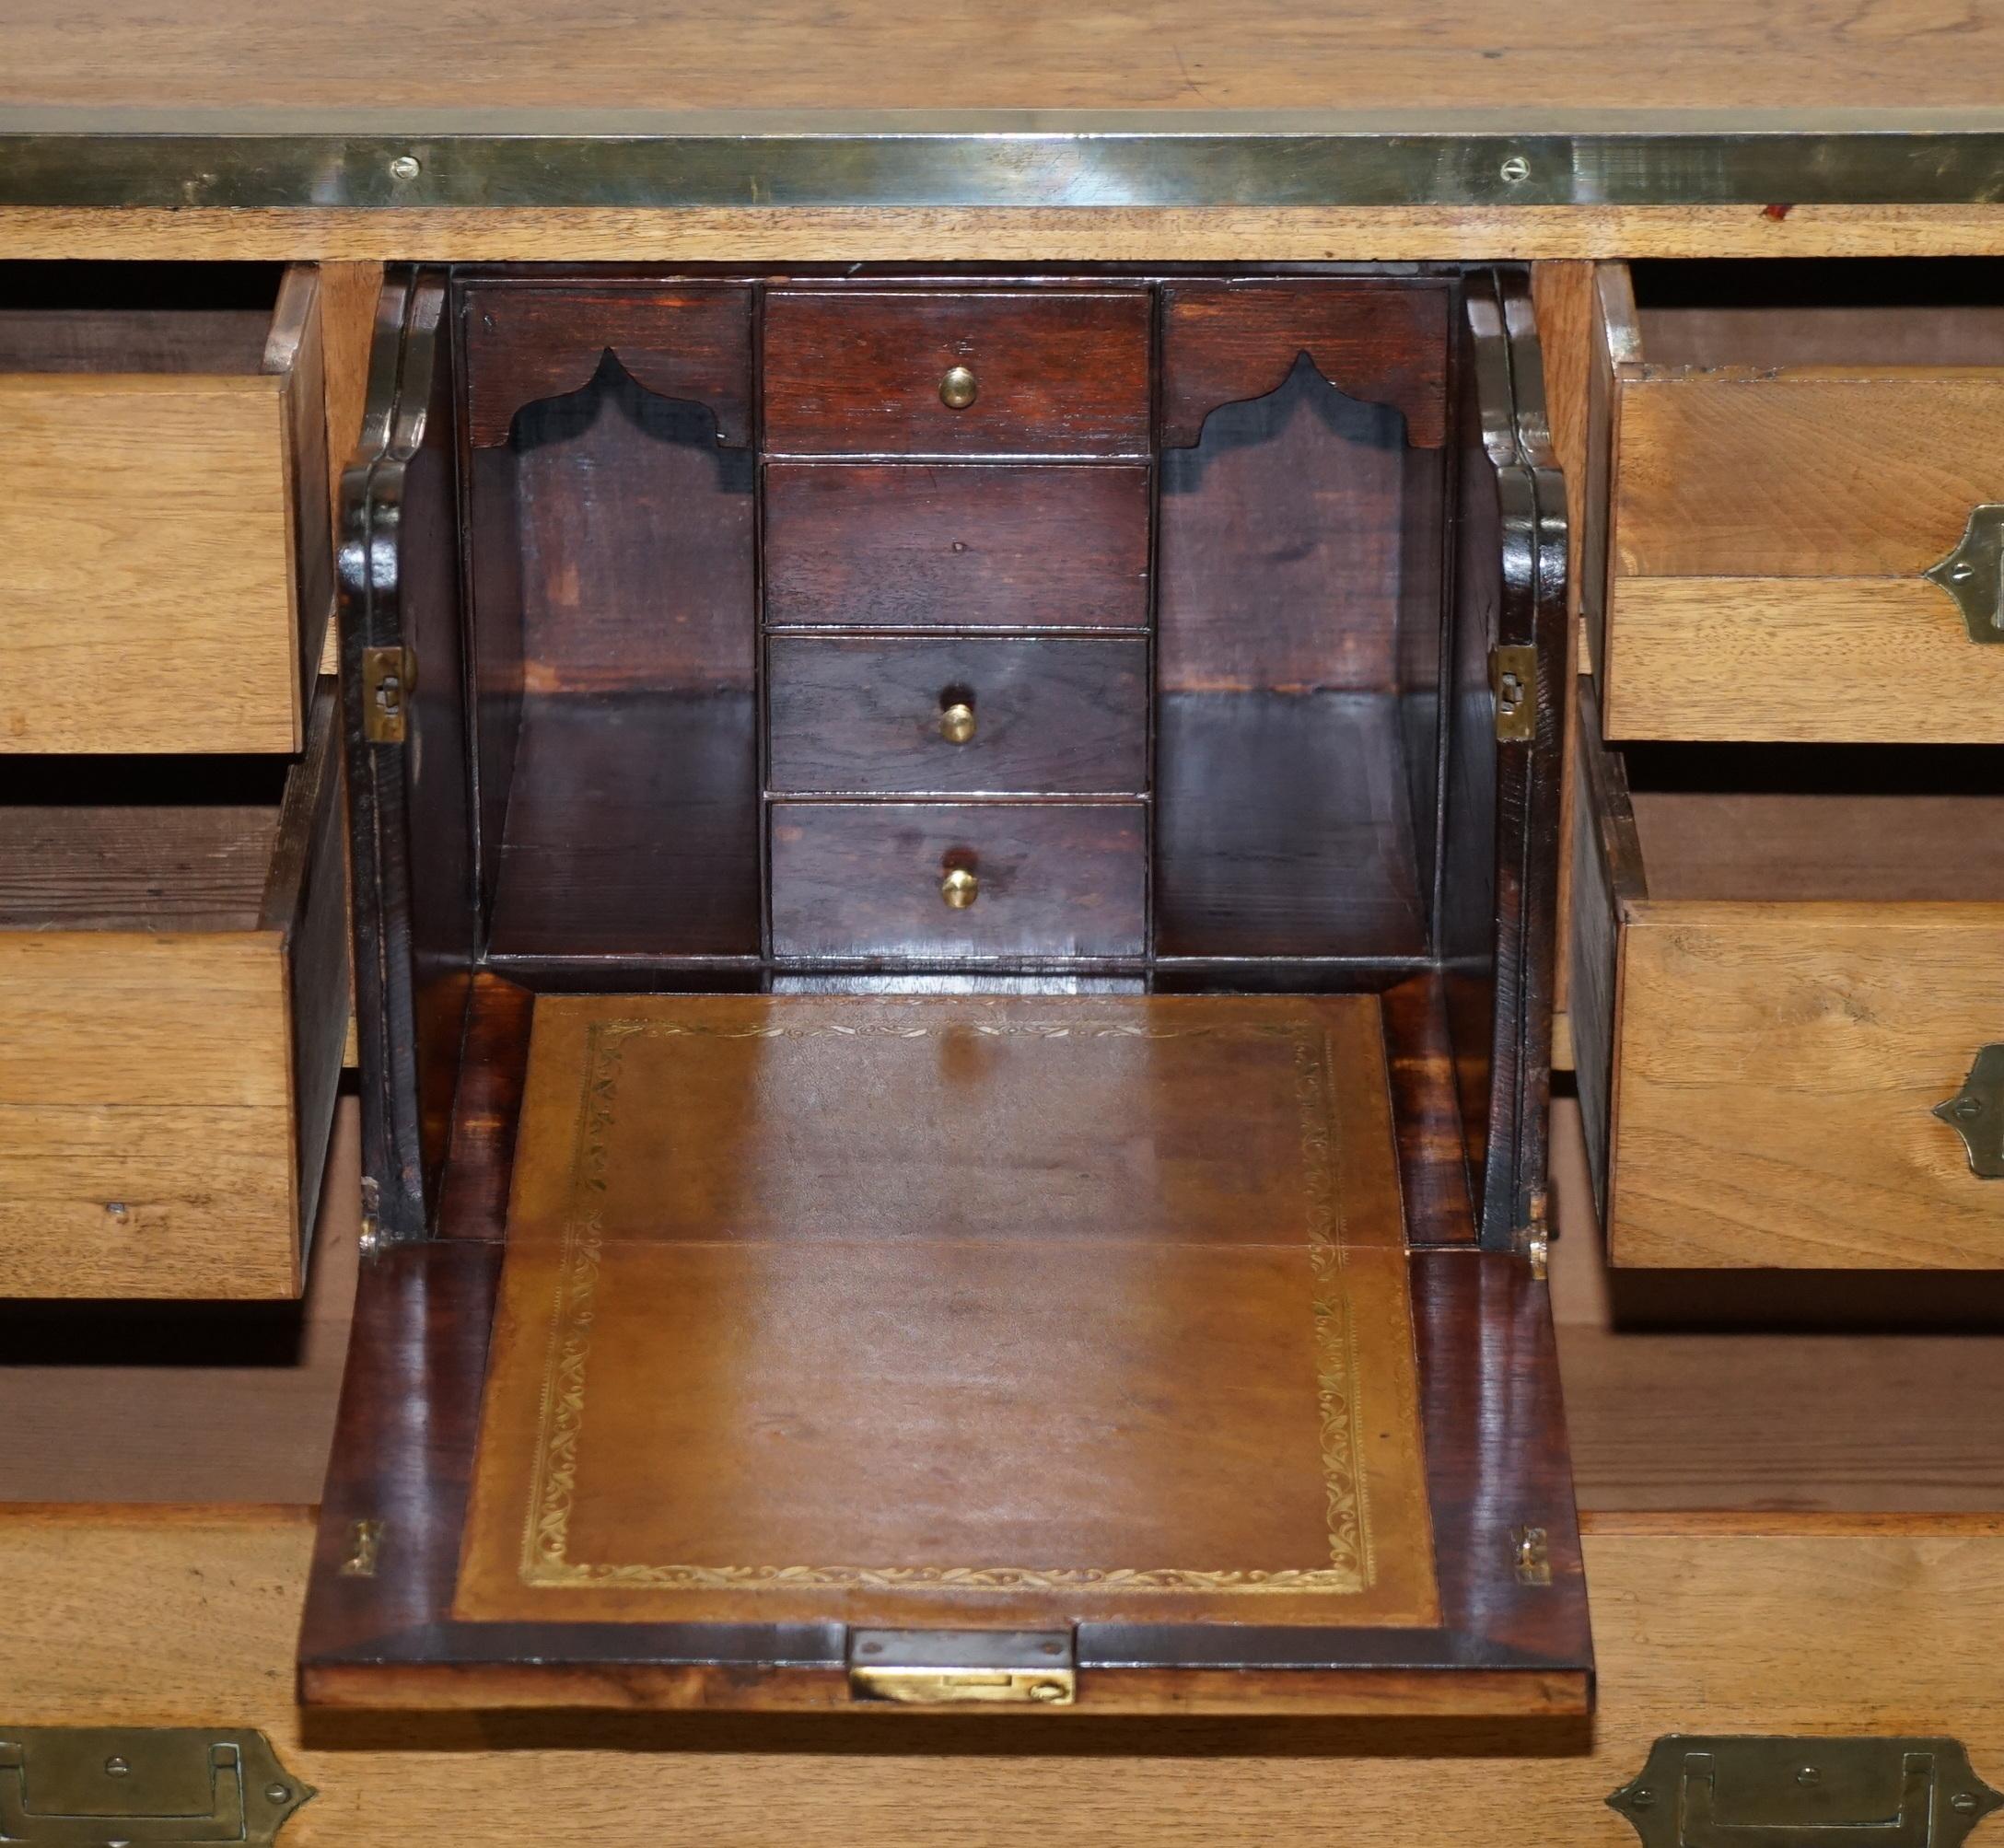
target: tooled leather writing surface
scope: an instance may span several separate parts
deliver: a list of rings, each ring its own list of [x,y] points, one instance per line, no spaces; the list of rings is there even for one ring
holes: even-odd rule
[[[696,1622],[834,1617],[856,1624],[1062,1626],[1093,1619],[1386,1625],[1438,1621],[1398,1189],[1376,998],[540,997],[457,1614],[468,1618]]]

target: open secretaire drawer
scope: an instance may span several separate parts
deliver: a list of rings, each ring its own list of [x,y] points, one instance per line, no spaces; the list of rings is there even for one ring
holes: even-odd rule
[[[1607,737],[1614,740],[2004,742],[2004,301],[1994,263],[1837,262],[1608,263],[1599,269],[1582,594]]]
[[[0,267],[0,753],[292,753],[300,750],[333,603],[320,282],[314,266],[144,263],[40,264]]]
[[[348,918],[336,697],[332,679],[321,681],[301,757],[55,760],[0,756],[0,1296],[278,1298],[298,1296],[332,1116],[349,1013]]]
[[[1641,1266],[1999,1267],[2004,1249],[2004,1015],[1995,974],[2004,949],[2004,782],[1988,750],[1931,747],[1839,753],[1800,747],[1607,747],[1600,735],[1594,686],[1582,681],[1575,811],[1573,1023],[1581,1105],[1613,1261]]]
[[[390,276],[362,459],[348,473],[344,619],[355,841],[366,1185],[374,1219],[300,1652],[302,1695],[323,1704],[1578,1714],[1590,1697],[1590,1652],[1542,1260],[1564,528],[1521,276],[1315,271],[1277,277],[639,278],[522,272]],[[754,516],[809,466],[832,472],[813,540]],[[1040,557],[1024,508],[1060,506],[1063,544]],[[1158,547],[1139,585],[1132,526],[1144,485]],[[826,377],[798,376],[802,321],[823,330]],[[839,569],[849,529],[878,577]]]

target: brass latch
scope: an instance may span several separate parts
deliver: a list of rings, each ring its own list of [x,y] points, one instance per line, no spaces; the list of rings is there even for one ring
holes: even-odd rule
[[[1077,1699],[1074,1642],[1068,1632],[913,1631],[861,1630],[851,1633],[848,1653],[848,1685],[855,1700],[908,1704],[1008,1703],[1048,1707],[1069,1707]]]
[[[200,1728],[0,1728],[0,1842],[39,1848],[163,1848],[163,1844],[229,1843],[268,1848],[288,1818],[315,1794],[284,1769],[264,1735],[257,1731]]]
[[[1922,575],[1947,590],[1957,602],[1971,641],[1987,644],[2004,643],[2004,503],[1979,504],[1970,514],[1963,535],[1954,551]]]
[[[1933,1114],[1957,1132],[1965,1145],[1972,1171],[1981,1179],[2004,1179],[2004,1042],[1980,1048],[1957,1096],[1933,1108]]]
[[[362,680],[364,733],[367,742],[378,744],[402,744],[406,738],[408,699],[416,683],[417,663],[414,652],[402,646],[378,646],[362,650]]]
[[[1502,645],[1492,649],[1490,657],[1490,680],[1496,702],[1496,737],[1499,742],[1530,741],[1535,738],[1537,649],[1532,645]]]
[[[1963,1744],[1948,1738],[1668,1737],[1658,1740],[1642,1772],[1606,1800],[1633,1824],[1646,1848],[1955,1848],[2004,1798],[1975,1774]]]

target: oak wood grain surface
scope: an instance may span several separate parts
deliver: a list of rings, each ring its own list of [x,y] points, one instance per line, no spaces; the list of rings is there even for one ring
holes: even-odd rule
[[[681,262],[1414,262],[1689,257],[1945,256],[2004,252],[2004,223],[1989,206],[1798,205],[1782,215],[1756,205],[1484,206],[1295,207],[809,208],[802,207],[647,208],[569,207],[342,210],[0,208],[0,257],[43,260],[87,257],[348,261]]]
[[[300,740],[300,628],[295,575],[294,495],[284,379],[257,375],[0,375],[0,750],[40,751],[294,750]],[[316,473],[308,491],[323,505],[324,481]]]
[[[1865,371],[1800,366],[1766,376],[1649,376],[1625,383],[1614,517],[1616,622],[1622,580],[1633,576],[1908,576],[1940,561],[1959,540],[1973,506],[2003,494],[2004,376],[1981,369]]]
[[[0,1294],[25,1296],[266,1297],[297,1294],[302,1234],[309,1227],[347,1010],[346,909],[331,685],[316,700],[311,749],[290,772],[277,809],[222,804],[223,819],[163,805],[137,866],[93,897],[91,863],[146,829],[145,816],[119,808],[100,831],[92,807],[9,808],[0,831],[8,867],[0,901]]]
[[[2004,1257],[2004,1210],[1994,1187],[1973,1173],[1963,1140],[1931,1110],[1956,1094],[1979,1048],[1998,1034],[1996,988],[1987,972],[2004,948],[2004,910],[1993,905],[1773,904],[1653,901],[1631,906],[1624,936],[1610,1236],[1622,1263],[1995,1267]]]
[[[1912,365],[1916,351],[1984,356],[1998,352],[1993,312],[1914,308],[1673,308],[1643,315],[1619,356],[1607,406],[1613,463],[1605,520],[1613,540],[1600,672],[1609,736],[1620,738],[1998,741],[2004,661],[1971,639],[1952,598],[1919,575],[1953,550],[1973,508],[2004,492],[1994,457],[2004,424],[2004,377],[1974,365]]]
[[[0,1669],[17,1724],[258,1726],[316,1796],[285,1827],[300,1848],[470,1848],[548,1830],[553,1815],[615,1848],[652,1848],[664,1824],[748,1847],[850,1842],[862,1831],[896,1848],[928,1848],[948,1836],[986,1848],[1019,1842],[1026,1814],[1055,1814],[1108,1843],[1196,1848],[1228,1840],[1320,1845],[1339,1816],[1343,1841],[1371,1848],[1410,1842],[1416,1812],[1438,1848],[1626,1848],[1634,1832],[1602,1799],[1637,1771],[1664,1731],[1951,1734],[1966,1741],[1979,1772],[1993,1776],[2004,1749],[2004,1714],[1989,1663],[1966,1644],[2004,1609],[2004,1535],[1996,1520],[1842,1522],[1773,1515],[1752,1521],[1601,1517],[1585,1535],[1602,1677],[1593,1728],[1161,1719],[1029,1728],[991,1720],[680,1716],[302,1715],[291,1702],[291,1656],[311,1532],[310,1511],[299,1508],[16,1508],[0,1516],[0,1562],[28,1616],[0,1634]]]
[[[2004,647],[1973,641],[1958,605],[1947,591],[1928,579],[1835,575],[1825,577],[1707,576],[1623,577],[1615,585],[1602,675],[1608,736],[1639,739],[2004,743]]]
[[[969,0],[942,13],[898,0],[862,0],[833,13],[800,0],[717,11],[684,2],[643,16],[594,0],[505,14],[449,4],[418,16],[369,0],[339,20],[294,4],[274,13],[240,0],[164,14],[135,0],[100,0],[81,33],[75,17],[34,8],[7,26],[0,107],[310,108],[332,111],[448,108],[612,110],[923,108],[1384,109],[1388,98],[1420,114],[1513,105],[1545,119],[1617,109],[1733,110],[1760,121],[1784,110],[1992,108],[2004,73],[2004,26],[1983,10],[1871,1],[1834,13],[1815,0],[1788,0],[1751,14],[1730,0],[1649,0],[1614,13],[1587,0],[1561,0],[1530,14],[1493,0],[1431,0],[1399,9],[1315,10],[1296,0],[1256,0],[1228,13],[1188,0],[1140,11],[1079,10],[1058,0]],[[386,70],[376,48],[389,41],[402,53]]]
[[[1720,1321],[1720,1309],[1748,1295],[1747,1277],[1608,1273],[1586,1173],[1579,1106],[1565,1098],[1555,1104],[1552,1157],[1559,1218],[1551,1284],[1576,1482],[1582,1508],[1595,1510],[1979,1511],[2004,1508],[2004,1336],[1958,1273],[1934,1322],[1891,1322],[1884,1278],[1867,1277],[1834,1309],[1810,1306],[1788,1329],[1754,1308],[1737,1329]],[[0,1417],[14,1436],[0,1470],[0,1503],[274,1503],[315,1501],[323,1480],[352,1309],[359,1215],[353,1101],[338,1116],[306,1297],[297,1305],[101,1308],[29,1305],[0,1308],[7,1360],[0,1368]],[[1613,1299],[1619,1293],[1629,1312],[1654,1302],[1653,1319],[1631,1328]],[[1813,1279],[1788,1277],[1790,1297],[1803,1303]],[[1605,1713],[1606,1627],[1599,1622]],[[464,1119],[472,1134],[487,1105]],[[498,1237],[500,1208],[484,1208]]]

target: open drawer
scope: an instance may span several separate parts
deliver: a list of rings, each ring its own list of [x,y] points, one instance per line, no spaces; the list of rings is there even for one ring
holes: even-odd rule
[[[1619,740],[1994,742],[2004,740],[2004,603],[1998,572],[2004,524],[2004,299],[1993,264],[1806,262],[1603,264],[1599,273],[1600,351],[1593,378],[1584,602],[1607,737]]]
[[[321,682],[300,759],[0,760],[0,1296],[278,1298],[297,1296],[321,1177],[348,1017],[347,912],[335,696],[332,679]]]
[[[2004,1005],[1996,975],[2004,948],[2004,786],[1990,752],[1961,749],[1823,752],[1797,748],[1607,747],[1600,737],[1592,683],[1582,680],[1574,855],[1573,1022],[1579,1093],[1613,1261],[1641,1266],[1990,1267],[2004,1265]]]
[[[1121,327],[1186,382],[1174,459],[1147,471],[1168,539],[1146,609],[1160,651],[1113,672],[1121,730],[1171,766],[1151,858],[1146,751],[1122,748],[1118,887],[1078,848],[1080,800],[1053,752],[957,791],[926,775],[941,752],[1010,738],[1010,681],[935,625],[898,715],[842,769],[785,796],[761,860],[759,796],[800,709],[757,677],[757,494],[785,459],[735,453],[777,280],[567,275],[393,272],[384,286],[363,457],[345,477],[343,620],[355,850],[363,1154],[373,1215],[299,1654],[302,1698],[325,1705],[1578,1715],[1590,1697],[1590,1652],[1541,1252],[1565,536],[1521,275],[1173,278],[1080,278],[1071,293],[1118,288]],[[869,945],[800,941],[785,825],[910,827],[922,808],[929,852],[983,855],[912,881],[914,925]],[[880,856],[825,852],[814,885],[845,906],[885,905]],[[1101,658],[1106,641],[1032,635],[1043,698]],[[1034,889],[1060,943],[958,931]],[[1032,294],[1019,279],[926,278],[927,314]],[[996,609],[1017,550],[951,552],[958,523],[932,539]],[[984,830],[1028,828],[1042,817],[1031,886]],[[816,274],[813,285],[875,317],[883,279]],[[1138,490],[1126,434],[1120,452],[1064,466],[1120,471],[1113,508]],[[966,683],[961,744],[942,734],[939,691]],[[986,377],[1023,378],[1001,317]],[[1117,889],[1122,930],[1104,946],[1086,927]],[[582,363],[525,366],[514,330]],[[1396,875],[1409,903],[1361,901]]]
[[[0,268],[0,753],[297,752],[332,610],[332,575],[318,276],[313,266],[13,263]]]

